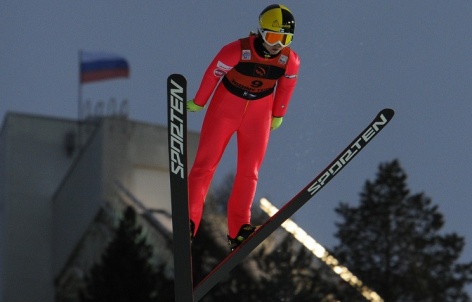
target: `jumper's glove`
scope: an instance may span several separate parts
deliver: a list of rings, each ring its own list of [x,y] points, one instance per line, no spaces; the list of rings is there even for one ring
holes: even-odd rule
[[[191,112],[197,112],[205,108],[203,107],[205,106],[200,106],[194,103],[194,100],[192,99],[187,102],[187,110]]]
[[[283,117],[272,117],[271,126],[271,131],[274,130],[278,129],[281,125],[283,120]]]

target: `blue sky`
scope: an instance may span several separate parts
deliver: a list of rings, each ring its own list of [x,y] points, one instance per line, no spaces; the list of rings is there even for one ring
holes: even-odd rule
[[[374,179],[380,163],[397,159],[409,177],[407,181],[412,193],[424,192],[445,216],[445,232],[456,232],[465,237],[467,242],[462,261],[472,261],[471,201],[470,196],[472,133],[472,59],[472,2],[468,1],[352,1],[287,1],[283,3],[293,10],[297,24],[293,47],[302,59],[298,84],[282,126],[272,134],[268,152],[260,176],[257,197],[266,197],[279,208],[322,170],[370,121],[380,109],[387,107],[395,109],[396,115],[390,125],[329,184],[295,215],[294,220],[322,244],[329,248],[337,243],[333,237],[337,218],[333,210],[340,201],[358,203],[358,195],[366,179]],[[108,51],[120,54],[127,58],[131,67],[131,78],[82,85],[83,100],[94,104],[115,97],[117,101],[128,100],[130,119],[166,125],[166,77],[172,73],[183,73],[189,81],[189,98],[195,93],[204,70],[221,46],[256,30],[258,13],[269,3],[258,1],[138,1],[19,1],[5,0],[0,3],[0,112],[2,119],[8,111],[72,118],[78,116],[78,50]],[[234,169],[235,147],[232,142],[215,177],[216,184]],[[204,112],[189,115],[191,131],[199,131]]]

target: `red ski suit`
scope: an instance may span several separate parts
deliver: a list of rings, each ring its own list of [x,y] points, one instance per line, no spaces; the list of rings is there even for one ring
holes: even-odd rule
[[[254,46],[256,37],[252,36],[247,38],[238,40],[224,46],[213,60],[207,69],[194,99],[195,104],[205,106],[214,91],[214,94],[203,122],[197,154],[189,176],[189,196],[190,218],[195,224],[195,234],[202,218],[204,202],[214,173],[232,134],[237,133],[237,168],[233,187],[227,206],[228,231],[231,238],[235,238],[241,226],[250,223],[251,208],[256,189],[259,170],[266,152],[270,131],[272,117],[283,117],[296,84],[299,65],[299,59],[296,53],[286,46],[276,57],[266,58],[257,55]]]

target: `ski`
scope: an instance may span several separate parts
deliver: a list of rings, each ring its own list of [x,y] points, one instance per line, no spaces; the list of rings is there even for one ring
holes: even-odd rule
[[[388,123],[394,116],[394,110],[386,108],[380,111],[373,121],[327,166],[324,170],[311,181],[296,195],[281,208],[276,214],[271,217],[237,248],[232,252],[218,265],[195,287],[194,294],[195,301],[198,301],[209,291],[251,252],[280,226],[286,220],[290,217],[327,184],[331,180],[372,140]]]
[[[192,267],[190,237],[188,198],[187,161],[187,129],[186,90],[187,82],[184,76],[177,74],[171,74],[167,80],[168,122],[168,145],[171,200],[173,235],[174,263],[175,289],[175,301],[194,302],[193,293]]]

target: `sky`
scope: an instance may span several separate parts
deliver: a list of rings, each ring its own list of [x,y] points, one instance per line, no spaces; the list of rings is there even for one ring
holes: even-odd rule
[[[468,181],[472,179],[471,159],[472,113],[472,1],[393,1],[353,0],[349,1],[284,1],[296,18],[296,33],[291,47],[300,56],[301,62],[298,83],[282,126],[272,133],[266,157],[260,173],[255,207],[259,198],[266,197],[279,208],[325,168],[368,124],[382,108],[393,108],[396,112],[394,119],[352,162],[298,212],[293,219],[321,244],[329,248],[339,244],[333,235],[340,219],[333,210],[343,201],[357,206],[360,193],[366,180],[374,180],[380,164],[397,159],[408,176],[407,184],[412,194],[423,193],[438,206],[445,219],[444,233],[458,232],[467,241],[460,262],[472,262],[471,191]],[[166,126],[166,78],[173,73],[181,73],[187,77],[189,99],[195,94],[204,71],[214,56],[223,45],[245,36],[257,28],[259,11],[272,2],[244,0],[198,1],[116,1],[2,0],[0,4],[0,114],[2,121],[8,111],[74,119],[78,117],[79,92],[84,102],[109,104],[112,97],[120,104],[127,99],[129,119]],[[127,58],[131,68],[130,78],[79,85],[78,50],[113,52]],[[231,141],[216,174],[214,184],[218,185],[235,167],[235,142]],[[189,113],[189,131],[199,131],[205,112]]]

